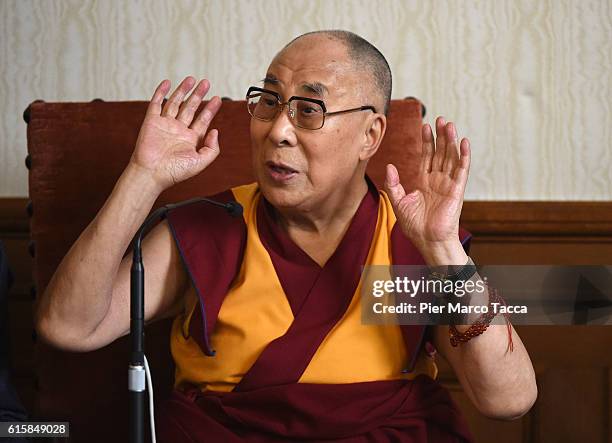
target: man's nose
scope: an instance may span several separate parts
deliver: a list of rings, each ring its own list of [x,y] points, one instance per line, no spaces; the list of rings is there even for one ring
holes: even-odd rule
[[[272,122],[272,126],[270,130],[269,137],[275,146],[295,146],[297,140],[295,132],[295,127],[292,120],[294,110],[287,104],[284,104],[281,108],[278,114]]]

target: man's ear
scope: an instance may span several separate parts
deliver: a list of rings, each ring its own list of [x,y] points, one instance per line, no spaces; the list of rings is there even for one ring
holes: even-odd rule
[[[372,113],[368,118],[366,122],[362,148],[360,154],[360,160],[369,160],[377,151],[381,143],[385,133],[387,123],[385,114]]]

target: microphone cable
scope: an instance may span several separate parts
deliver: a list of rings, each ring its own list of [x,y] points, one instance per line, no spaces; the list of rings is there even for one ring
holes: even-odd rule
[[[144,357],[144,362],[146,377],[146,382],[147,388],[149,395],[149,407],[150,421],[151,439],[152,443],[156,443],[156,432],[155,428],[154,407],[154,397],[152,379],[150,368],[145,354]]]

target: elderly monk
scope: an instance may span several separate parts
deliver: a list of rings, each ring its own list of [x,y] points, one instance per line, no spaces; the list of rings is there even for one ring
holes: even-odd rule
[[[361,266],[372,264],[466,265],[469,235],[458,227],[470,161],[469,140],[458,141],[455,125],[440,117],[436,120],[435,134],[427,123],[422,128],[423,151],[416,188],[407,193],[394,166],[387,165],[385,191],[376,189],[365,173],[368,160],[376,154],[386,130],[386,116],[391,94],[391,70],[381,53],[363,38],[345,31],[321,31],[297,37],[273,58],[261,87],[251,87],[247,92],[255,183],[234,188],[216,196],[217,200],[238,202],[245,208],[242,217],[233,219],[210,205],[198,204],[177,209],[149,233],[142,247],[147,272],[145,314],[147,322],[175,316],[170,344],[176,364],[175,390],[158,415],[160,441],[253,442],[298,441],[381,442],[470,441],[469,431],[447,392],[434,381],[437,368],[422,345],[427,339],[449,361],[468,397],[485,416],[510,419],[522,416],[535,401],[537,389],[531,361],[515,330],[498,324],[459,346],[450,346],[449,326],[421,327],[361,325],[359,294]],[[208,128],[222,101],[214,96],[198,114],[197,110],[211,84],[186,77],[164,104],[171,83],[162,80],[151,99],[131,160],[102,209],[66,255],[38,304],[36,324],[42,337],[54,345],[79,352],[100,348],[129,332],[129,279],[131,256],[121,257],[161,191],[204,171],[220,152],[217,130]],[[470,323],[455,328],[460,335],[470,328]]]

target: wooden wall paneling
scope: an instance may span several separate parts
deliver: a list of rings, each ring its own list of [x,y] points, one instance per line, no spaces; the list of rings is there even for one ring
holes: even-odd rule
[[[612,443],[612,328],[605,326],[517,326],[517,330],[530,353],[535,367],[539,386],[539,399],[530,413],[518,420],[509,422],[487,419],[477,412],[462,390],[448,365],[439,358],[440,380],[450,391],[464,413],[478,442],[572,442],[576,441]],[[472,255],[477,263],[488,264],[612,264],[612,202],[465,202],[461,224],[473,233]],[[34,346],[32,339],[32,263],[28,253],[29,227],[26,211],[27,199],[0,199],[0,239],[4,242],[16,280],[9,297],[10,327],[14,374],[13,380],[27,408],[31,409],[36,397]]]
[[[497,441],[506,438],[505,433],[510,432],[515,441],[546,443],[567,442],[611,442],[610,419],[612,412],[610,399],[612,395],[609,377],[612,366],[612,327],[605,326],[517,326],[517,330],[529,352],[534,364],[539,387],[538,400],[528,415],[521,419],[522,438],[518,438],[518,425],[508,427],[480,416],[469,402],[461,402],[478,441]],[[474,234],[471,255],[478,264],[552,264],[563,265],[576,264],[587,265],[612,264],[612,204],[608,202],[465,202],[461,223]],[[440,373],[450,372],[450,368],[442,363]]]
[[[539,380],[540,393],[537,406],[538,425],[536,429],[535,441],[541,442],[570,443],[578,442],[607,443],[609,439],[609,406],[608,402],[609,396],[608,384],[609,368],[593,367],[595,368],[551,368],[540,375]],[[593,426],[597,423],[604,424],[604,426]]]

